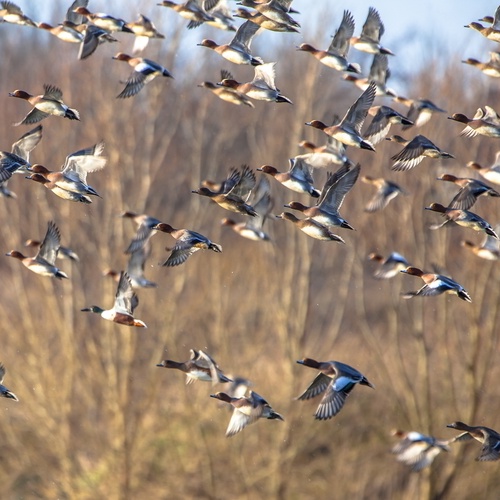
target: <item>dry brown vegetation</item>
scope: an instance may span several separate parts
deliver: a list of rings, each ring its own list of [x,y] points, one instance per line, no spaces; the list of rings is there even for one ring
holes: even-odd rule
[[[390,172],[390,157],[400,149],[385,140],[374,153],[350,151],[351,159],[361,162],[363,174],[390,177],[411,193],[392,202],[385,211],[367,215],[362,209],[371,195],[370,186],[357,183],[341,210],[357,231],[342,231],[346,245],[313,241],[284,221],[268,221],[272,242],[259,244],[245,240],[218,224],[224,211],[190,192],[204,178],[223,179],[230,166],[248,163],[253,169],[265,163],[284,169],[302,137],[321,142],[320,134],[302,125],[313,117],[329,121],[333,112],[343,113],[360,93],[306,54],[295,53],[292,39],[265,33],[266,40],[279,40],[272,48],[256,43],[266,60],[278,60],[277,85],[296,105],[257,103],[255,110],[227,105],[196,85],[203,80],[217,81],[221,60],[197,47],[204,60],[196,63],[185,48],[212,32],[187,33],[180,22],[164,12],[158,27],[168,34],[169,43],[155,43],[145,53],[169,68],[176,80],[151,82],[136,98],[115,101],[129,68],[110,59],[117,48],[103,45],[88,61],[76,61],[76,48],[31,29],[2,25],[1,149],[5,149],[28,128],[10,126],[28,110],[25,104],[6,96],[17,87],[37,93],[45,82],[62,87],[65,102],[81,111],[81,123],[54,118],[44,120],[44,139],[31,158],[55,169],[69,153],[104,139],[110,164],[89,181],[104,196],[88,207],[66,202],[18,175],[9,183],[19,200],[1,199],[2,254],[44,234],[48,220],[56,221],[64,243],[80,253],[81,263],[61,265],[72,279],[62,282],[36,276],[11,259],[0,257],[2,346],[0,359],[8,367],[7,385],[21,401],[2,400],[0,496],[4,498],[116,499],[159,498],[494,498],[500,487],[498,464],[474,462],[480,444],[459,444],[437,458],[431,469],[412,475],[390,455],[390,429],[397,427],[451,437],[454,432],[444,426],[454,420],[500,428],[498,366],[500,275],[498,264],[478,259],[459,245],[460,240],[482,238],[462,228],[427,229],[439,216],[423,211],[426,204],[450,200],[455,187],[434,181],[444,171],[467,177],[466,161],[490,164],[499,145],[494,139],[461,139],[459,126],[440,115],[420,131],[457,158],[443,163],[428,160],[407,174]],[[149,325],[147,331],[121,327],[79,310],[92,304],[111,306],[116,284],[101,277],[102,268],[125,266],[124,250],[135,229],[117,215],[127,209],[148,213],[175,226],[194,229],[223,245],[224,253],[200,252],[179,268],[158,268],[173,240],[161,233],[153,238],[154,253],[145,275],[159,283],[157,290],[141,290],[137,315]],[[187,359],[190,348],[206,349],[226,372],[248,377],[286,421],[260,421],[229,440],[223,436],[230,414],[209,398],[210,384],[185,386],[182,374],[154,367],[162,358]],[[401,76],[407,95],[428,97],[450,112],[471,113],[485,103],[500,109],[496,83],[460,64],[458,54],[440,71]],[[377,388],[356,387],[342,412],[331,421],[317,422],[312,417],[317,402],[294,401],[315,374],[294,362],[305,356],[343,361],[357,367]],[[366,257],[371,250],[386,254],[396,249],[418,267],[443,266],[472,295],[472,305],[450,296],[403,301],[399,292],[419,289],[420,279],[403,276],[384,282],[373,279]],[[497,200],[480,200],[473,210],[494,224],[500,219]],[[297,196],[273,181],[275,212]],[[239,79],[252,78],[250,68],[230,68]]]

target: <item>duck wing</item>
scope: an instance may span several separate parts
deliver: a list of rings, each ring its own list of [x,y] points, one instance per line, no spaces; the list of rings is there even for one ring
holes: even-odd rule
[[[317,204],[331,212],[338,213],[347,193],[351,190],[359,176],[360,170],[360,166],[358,163],[354,168],[346,173],[329,186],[325,194],[322,193],[322,200]]]
[[[246,53],[250,53],[250,49],[252,40],[259,30],[260,26],[248,20],[240,26],[236,32],[235,36],[229,44],[229,46],[235,49]]]
[[[354,19],[352,13],[348,10],[344,10],[343,17],[340,25],[336,32],[330,45],[327,51],[333,53],[345,58],[346,57],[350,47],[350,40],[353,35],[355,27]]]
[[[273,90],[277,90],[275,84],[275,68],[276,62],[272,62],[264,64],[254,67],[255,74],[252,83],[256,86],[263,88],[268,88]]]
[[[87,174],[104,168],[107,162],[107,158],[102,156],[102,154],[104,147],[104,142],[102,141],[88,148],[80,150],[71,154],[66,157],[65,162],[61,170],[67,174],[73,172],[77,175],[79,180],[86,183]]]
[[[22,158],[28,162],[29,160],[29,153],[38,145],[42,138],[42,125],[38,125],[38,126],[21,136],[16,142],[12,144],[11,152],[16,155]]]
[[[376,94],[376,83],[371,81],[368,87],[348,110],[341,122],[341,124],[348,124],[352,126],[358,134],[360,134],[361,128],[366,118],[369,109],[372,105]]]
[[[53,221],[49,221],[47,231],[43,241],[40,246],[37,256],[42,258],[50,264],[54,266],[57,255],[60,245],[60,236],[59,229]]]
[[[231,193],[231,194],[240,198],[244,200],[245,202],[248,201],[250,195],[256,184],[256,178],[254,173],[248,165],[243,165],[240,173],[238,182],[230,189],[227,194]]]
[[[368,15],[362,29],[362,36],[370,39],[374,41],[379,41],[381,37],[384,33],[385,29],[378,12],[375,8],[371,7],[370,6]]]
[[[134,291],[128,274],[123,270],[120,275],[120,279],[118,285],[115,297],[114,309],[118,312],[121,312],[132,316],[134,309],[138,306],[139,302],[138,297]]]
[[[332,378],[320,372],[313,381],[301,395],[295,399],[302,400],[307,400],[317,396],[325,391],[332,382]]]
[[[29,125],[40,122],[44,119],[50,115],[36,108],[34,108],[19,122],[14,124],[14,126],[23,125]]]

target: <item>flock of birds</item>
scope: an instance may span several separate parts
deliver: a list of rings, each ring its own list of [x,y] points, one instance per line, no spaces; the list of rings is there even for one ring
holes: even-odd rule
[[[307,206],[295,200],[284,206],[302,214],[302,219],[287,210],[276,216],[292,223],[307,236],[321,240],[345,243],[344,239],[333,232],[335,228],[354,229],[340,214],[342,203],[360,175],[361,168],[346,157],[347,146],[374,152],[379,142],[386,138],[403,146],[393,157],[392,171],[409,171],[425,159],[447,159],[454,158],[422,134],[407,140],[397,135],[387,137],[391,126],[400,125],[404,131],[425,124],[433,114],[446,112],[427,99],[412,100],[399,96],[386,85],[392,51],[381,45],[384,26],[376,9],[371,7],[359,37],[354,37],[355,23],[352,14],[346,9],[329,47],[321,51],[303,42],[297,50],[309,53],[321,63],[343,74],[345,80],[353,83],[363,91],[341,119],[337,116],[330,125],[314,118],[305,124],[327,135],[327,143],[320,146],[304,141],[300,144],[308,151],[291,159],[289,171],[279,172],[274,166],[264,165],[257,169],[263,173],[258,181],[254,171],[247,165],[231,169],[225,179],[219,182],[206,180],[194,193],[208,198],[224,209],[246,217],[242,223],[226,217],[222,222],[242,236],[257,241],[270,239],[262,228],[272,209],[270,177],[288,189],[317,199],[315,205]],[[237,28],[228,2],[221,0],[189,0],[183,4],[163,0],[159,5],[173,10],[189,21],[189,29],[204,23],[235,33],[231,41],[222,45],[206,38],[198,45],[211,49],[231,63],[254,66],[254,79],[241,84],[225,69],[219,83],[204,82],[200,85],[230,104],[254,107],[253,100],[293,104],[275,85],[275,62],[265,62],[250,51],[253,38],[263,30],[298,32],[300,27],[290,0],[241,0],[239,4],[254,11],[238,8],[235,15],[245,21]],[[222,247],[195,231],[176,228],[149,215],[126,212],[121,215],[137,224],[137,231],[125,252],[131,256],[127,268],[122,272],[107,271],[118,283],[113,307],[107,310],[94,305],[81,310],[99,314],[104,319],[123,325],[146,328],[146,323],[133,315],[139,300],[134,289],[157,286],[144,277],[144,265],[151,252],[151,237],[158,232],[168,233],[176,241],[163,266],[179,266],[200,249],[222,252]],[[17,197],[7,187],[8,179],[17,172],[43,185],[61,199],[88,204],[100,194],[87,183],[87,174],[103,169],[107,163],[103,143],[69,154],[60,171],[51,171],[42,165],[28,161],[30,154],[42,138],[42,126],[38,125],[14,142],[11,152],[0,151],[0,193],[6,197]],[[89,12],[87,0],[76,0],[69,8],[65,20],[55,27],[30,20],[19,7],[9,1],[0,2],[3,22],[44,29],[64,42],[80,44],[78,59],[89,57],[101,44],[114,42],[117,31],[135,35],[134,53],[143,52],[150,38],[165,38],[145,15],[140,15],[138,21],[130,23],[106,14]],[[195,380],[229,384],[228,391],[210,395],[233,406],[233,412],[225,435],[232,436],[260,418],[284,420],[262,396],[251,390],[246,379],[231,379],[224,375],[213,358],[203,351],[191,350],[191,358],[185,362],[165,360],[157,366],[178,369],[186,373],[188,383]],[[444,174],[438,180],[455,183],[460,189],[447,206],[435,202],[425,209],[442,214],[445,221],[432,229],[454,223],[486,234],[483,245],[463,242],[479,257],[496,261],[500,256],[498,229],[469,210],[480,196],[500,197],[499,192],[481,180]],[[392,449],[399,460],[416,471],[428,466],[441,451],[448,451],[452,442],[474,438],[483,444],[478,460],[498,460],[500,456],[500,434],[490,428],[455,422],[447,426],[464,432],[450,440],[442,440],[416,432],[394,432],[402,440]],[[315,414],[317,420],[331,419],[342,409],[347,397],[356,385],[375,386],[354,367],[337,361],[320,362],[306,358],[296,362],[319,371],[313,381],[297,399],[304,400],[323,395]],[[401,254],[394,252],[386,258],[375,253],[368,257],[380,264],[374,277],[388,279],[402,272],[422,278],[424,285],[418,291],[404,293],[405,298],[452,293],[469,303],[472,299],[462,285],[444,274],[425,272],[409,264]],[[27,257],[17,250],[7,253],[32,271],[43,276],[68,279],[67,274],[57,267],[57,258],[79,259],[75,252],[60,245],[61,237],[56,223],[50,220],[43,241],[28,240],[26,246],[39,248],[35,256]],[[55,86],[46,84],[42,95],[32,95],[20,89],[8,95],[27,101],[33,108],[16,125],[33,125],[52,115],[80,121],[80,112],[63,103],[61,90]],[[155,61],[119,52],[113,59],[126,62],[134,69],[118,98],[131,98],[156,76],[173,77],[168,70]],[[500,138],[500,117],[490,106],[483,106],[472,119],[458,112],[448,118],[466,125],[462,136]],[[365,208],[369,212],[383,210],[391,200],[403,191],[397,184],[386,179],[363,176],[362,181],[376,186],[376,192]],[[488,27],[474,21],[469,27],[496,42],[500,42],[500,6],[494,16],[481,19]],[[374,56],[368,77],[362,77],[360,65],[348,61],[350,46]],[[463,62],[477,67],[489,76],[500,77],[499,53],[494,52],[488,64],[469,59]],[[486,168],[471,162],[470,167],[492,183],[500,184],[500,152],[495,165]],[[410,108],[405,116],[387,105],[373,106],[377,96],[389,98]],[[314,186],[314,169],[330,169],[339,166],[327,179],[321,190]],[[6,369],[0,364],[0,394],[18,402],[14,393],[2,385]],[[368,114],[372,117],[370,125],[361,132]]]

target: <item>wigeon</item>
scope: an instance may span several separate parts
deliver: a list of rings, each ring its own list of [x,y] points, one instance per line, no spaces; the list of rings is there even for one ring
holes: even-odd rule
[[[364,138],[374,145],[378,144],[382,140],[386,137],[392,124],[412,125],[413,122],[390,107],[384,105],[382,106],[376,106],[369,109],[369,114],[375,114],[370,124],[363,135]]]
[[[205,11],[214,19],[206,21],[207,25],[226,31],[237,31],[237,28],[234,23],[234,19],[232,14],[232,10],[229,5],[228,0],[214,0],[210,2],[206,2],[205,6],[207,10]],[[197,27],[204,23],[192,20],[188,24],[187,28],[192,29]]]
[[[478,441],[483,445],[479,455],[476,459],[478,461],[494,461],[500,459],[500,433],[490,428],[482,426],[470,426],[462,422],[458,421],[447,425],[447,427],[459,430],[464,432],[456,437],[455,440],[460,441],[464,441],[474,439]]]
[[[254,9],[266,17],[279,23],[286,24],[297,27],[297,29],[301,25],[290,16],[289,12],[293,12],[289,8],[291,1],[277,0],[269,0],[265,2],[260,2],[253,0],[241,0],[237,4]]]
[[[380,39],[385,31],[384,25],[377,10],[370,6],[369,11],[360,36],[351,38],[351,44],[355,49],[372,54],[379,54],[394,55],[392,51],[380,45]]]
[[[434,113],[446,113],[446,110],[440,108],[431,101],[427,99],[419,98],[421,99],[411,99],[403,97],[396,97],[394,100],[410,108],[406,117],[414,124],[407,124],[403,126],[402,130],[406,130],[412,126],[420,127],[426,124],[431,118]]]
[[[107,162],[107,158],[102,155],[104,148],[104,144],[102,141],[92,146],[75,152],[67,156],[61,171],[57,172],[51,171],[42,165],[36,164],[28,167],[28,171],[41,175],[56,186],[61,189],[82,195],[88,195],[99,196],[95,189],[87,184],[87,174],[93,172],[103,169]]]
[[[65,42],[72,43],[81,43],[84,38],[84,29],[79,27],[80,26],[73,25],[67,22],[54,26],[43,22],[37,24],[37,28],[47,31],[59,39]]]
[[[464,210],[467,210],[472,207],[480,196],[500,197],[500,193],[485,183],[477,179],[465,178],[460,178],[450,174],[443,174],[436,179],[451,182],[457,185],[461,188],[449,204],[449,208],[456,208]]]
[[[228,383],[233,381],[224,374],[217,364],[214,359],[202,350],[196,350],[190,349],[190,359],[185,362],[178,362],[166,359],[155,366],[174,369],[178,369],[186,374],[186,384],[190,384],[198,380],[211,382],[213,386],[219,383]]]
[[[349,109],[344,117],[338,125],[327,126],[322,121],[314,120],[305,124],[321,130],[326,134],[340,141],[345,145],[375,151],[373,145],[361,137],[361,128],[366,118],[369,109],[372,105],[376,92],[376,82],[371,82],[367,88]]]
[[[376,83],[376,96],[396,97],[395,91],[387,87],[386,83],[388,78],[390,77],[390,71],[388,65],[388,57],[384,54],[375,54],[371,65],[368,77],[364,78],[353,75],[344,75],[344,79],[353,83],[359,88],[364,91],[372,81]]]
[[[494,25],[489,27],[484,26],[478,22],[472,22],[465,26],[474,30],[478,32],[482,35],[489,40],[500,43],[500,29]]]
[[[209,39],[204,39],[199,45],[213,50],[227,60],[235,64],[246,65],[251,65],[255,66],[263,64],[263,60],[260,58],[252,55],[250,48],[253,37],[256,35],[260,28],[258,25],[247,20],[238,29],[234,37],[229,44],[218,45],[217,43]]]
[[[233,79],[223,79],[220,83],[220,85],[234,89],[252,99],[257,100],[272,102],[293,104],[289,98],[280,93],[275,84],[275,62],[262,64],[254,68],[255,73],[252,82],[240,83]]]
[[[467,162],[466,167],[470,168],[476,171],[481,175],[487,180],[495,184],[500,184],[500,150],[496,155],[493,165],[486,167],[484,167],[479,164],[475,162]]]
[[[109,32],[116,32],[120,31],[130,33],[134,32],[128,27],[126,22],[122,19],[113,17],[113,16],[103,13],[93,13],[89,11],[86,7],[80,6],[73,10],[76,13],[86,18],[90,22],[96,26]]]
[[[5,0],[0,3],[1,7],[0,12],[0,17],[2,18],[2,22],[4,22],[21,25],[36,27],[36,23],[34,22],[22,12],[21,8],[12,2]]]
[[[73,120],[80,120],[79,112],[75,109],[69,108],[62,100],[62,91],[56,86],[44,84],[44,95],[34,96],[24,91],[19,90],[9,93],[9,96],[19,98],[28,101],[34,108],[19,122],[14,125],[26,124],[27,125],[36,123],[51,115],[64,117]]]
[[[88,196],[75,192],[67,190],[56,185],[56,183],[50,180],[42,174],[37,173],[33,173],[29,176],[26,176],[27,179],[40,183],[53,192],[57,196],[68,201],[79,202],[89,204],[93,202]]]
[[[490,58],[487,62],[482,62],[474,58],[468,58],[461,62],[477,68],[483,73],[488,76],[496,78],[500,78],[500,52],[490,52]]]
[[[65,259],[77,262],[80,260],[78,255],[75,251],[68,247],[59,246],[57,253],[56,258],[61,259]],[[27,239],[24,244],[25,247],[34,248],[40,248],[42,243],[40,240],[32,239]]]
[[[168,0],[164,0],[156,5],[170,8],[176,12],[183,18],[187,20],[201,23],[215,20],[212,16],[208,14],[207,10],[214,5],[214,0],[188,0],[182,4],[177,4],[174,2]]]
[[[391,252],[391,254],[386,258],[379,254],[375,253],[371,253],[368,255],[368,259],[379,263],[379,267],[374,271],[373,276],[378,279],[389,279],[394,277],[399,274],[400,271],[409,267],[408,261],[399,252]]]
[[[157,76],[161,76],[170,78],[174,78],[168,70],[154,61],[140,57],[133,57],[123,53],[119,53],[112,57],[113,59],[127,62],[131,66],[133,67],[133,72],[125,82],[126,86],[116,98],[126,98],[134,96],[149,82]]]
[[[249,396],[237,398],[222,392],[218,392],[209,396],[225,402],[233,406],[234,410],[226,431],[226,437],[230,437],[243,430],[246,426],[255,422],[260,418],[285,420],[279,413],[275,412],[266,400],[253,391],[250,391]]]
[[[460,136],[473,137],[480,135],[482,135],[487,137],[500,138],[500,117],[491,107],[487,106],[483,108],[478,108],[473,118],[469,118],[465,115],[461,113],[456,113],[447,118],[462,123],[466,125],[465,129],[461,132]]]
[[[260,27],[267,30],[279,32],[299,32],[297,26],[290,24],[286,22],[279,22],[269,18],[266,16],[258,12],[252,13],[247,10],[242,8],[238,8],[235,17],[239,17],[247,20],[258,25]]]
[[[43,241],[40,246],[39,250],[35,257],[26,257],[18,251],[14,250],[6,254],[6,255],[20,260],[25,267],[34,272],[43,276],[54,277],[60,279],[69,277],[65,273],[55,266],[55,262],[60,244],[60,235],[59,230],[54,222],[49,221],[47,231]]]
[[[150,19],[142,14],[140,14],[137,20],[131,23],[127,23],[127,27],[132,31],[135,36],[135,39],[132,51],[135,54],[143,51],[148,44],[150,39],[163,39],[166,37],[158,31],[156,27]]]
[[[199,233],[185,229],[176,229],[168,224],[161,223],[154,226],[155,230],[168,233],[177,240],[175,245],[169,257],[162,265],[163,266],[171,267],[181,265],[194,253],[201,249],[210,249],[217,253],[222,253],[222,246],[213,242]]]
[[[471,242],[467,240],[461,242],[461,245],[469,249],[472,253],[481,258],[486,260],[495,261],[500,259],[500,241],[490,235],[485,234],[483,241],[479,245],[475,243]],[[499,235],[500,229],[500,225],[497,224],[494,228],[494,232]]]
[[[233,168],[230,172],[228,177],[221,185],[219,190],[211,190],[206,184],[196,190],[193,190],[192,193],[207,197],[224,209],[245,215],[256,217],[257,213],[254,208],[247,203],[251,190],[255,187],[256,183],[255,175],[248,165],[243,165],[240,170]]]
[[[111,43],[118,42],[116,38],[109,34],[109,32],[99,27],[92,24],[83,24],[83,32],[84,36],[79,48],[78,57],[79,60],[84,60],[94,53],[98,46],[107,42]]]
[[[494,16],[487,15],[480,19],[479,20],[479,21],[484,22],[491,24],[493,28],[494,27],[498,29],[500,28],[500,5],[495,11]]]
[[[348,395],[358,383],[369,387],[374,388],[370,381],[361,373],[357,370],[349,365],[336,361],[319,362],[310,358],[306,358],[296,362],[300,364],[319,370],[318,374],[309,386],[297,399],[300,400],[307,400],[317,396],[322,393],[325,393],[314,415],[317,420],[327,420],[337,415],[344,405]]]
[[[329,174],[327,180],[316,205],[312,207],[308,207],[298,202],[293,201],[286,205],[285,207],[300,211],[307,217],[325,226],[338,226],[352,230],[353,228],[347,221],[340,216],[339,210],[347,194],[352,188],[357,180],[360,170],[359,163],[352,170],[347,163],[333,174]]]
[[[312,175],[312,166],[299,157],[296,157],[288,160],[290,165],[288,172],[279,172],[275,167],[268,165],[264,165],[257,169],[273,177],[284,186],[289,189],[296,192],[309,194],[314,197],[319,198],[321,192],[313,186],[314,182]]]
[[[230,87],[219,86],[216,84],[211,82],[205,81],[197,86],[206,88],[222,100],[237,105],[245,105],[254,108],[255,106],[248,97],[244,94]],[[232,75],[227,70],[221,70],[221,80],[226,79],[234,79]]]
[[[392,448],[392,453],[396,455],[396,460],[408,466],[413,472],[417,472],[431,465],[436,457],[443,451],[450,451],[449,444],[455,441],[455,439],[446,440],[440,439],[414,431],[406,432],[399,430],[395,430],[392,434],[401,440]]]
[[[231,219],[225,217],[221,222],[222,225],[230,227],[238,234],[243,237],[255,241],[270,241],[269,235],[263,231],[263,225],[270,213],[272,206],[272,201],[270,191],[270,184],[266,176],[261,176],[258,184],[252,191],[249,202],[257,214],[255,217],[250,218],[245,222],[238,223]]]
[[[298,157],[304,160],[308,164],[315,168],[325,168],[330,166],[332,162],[341,165],[345,163],[351,163],[346,154],[346,146],[341,142],[331,136],[327,136],[327,142],[323,145],[316,145],[308,141],[302,141],[298,144],[310,152],[303,155],[299,155]],[[339,116],[334,114],[333,125],[337,125],[341,121]]]
[[[472,302],[472,299],[463,286],[449,277],[435,273],[427,273],[416,267],[411,266],[399,272],[419,277],[424,281],[424,284],[418,291],[406,292],[402,294],[403,298],[408,299],[417,296],[435,296],[445,293],[458,295],[457,296],[461,299],[468,302]]]
[[[323,241],[334,241],[345,244],[345,241],[339,236],[333,233],[329,228],[310,218],[303,219],[299,219],[291,213],[287,212],[284,212],[279,215],[276,215],[277,218],[290,221],[299,229],[307,235],[315,239]]]
[[[374,185],[377,189],[376,191],[366,206],[364,210],[369,213],[384,209],[389,203],[392,200],[401,194],[405,195],[406,193],[398,184],[383,178],[376,178],[369,176],[364,176],[361,178],[362,182]]]
[[[312,45],[305,43],[301,44],[297,50],[311,53],[320,63],[326,66],[339,71],[345,71],[357,73],[361,73],[359,65],[350,63],[346,60],[350,46],[350,40],[353,34],[355,26],[353,17],[350,11],[344,10],[343,18],[339,27],[336,32],[330,45],[327,50],[317,50]]]
[[[394,135],[385,139],[404,145],[404,148],[397,154],[390,158],[395,162],[390,169],[397,171],[406,171],[413,168],[422,162],[425,157],[436,159],[450,159],[455,157],[449,153],[443,151],[423,135],[417,135],[411,140],[407,140],[398,135]]]
[[[426,210],[434,211],[440,213],[448,222],[454,222],[458,225],[472,229],[476,231],[481,231],[499,240],[498,236],[488,222],[476,214],[467,210],[462,210],[457,208],[445,207],[438,203],[432,203],[429,207],[425,207]]]

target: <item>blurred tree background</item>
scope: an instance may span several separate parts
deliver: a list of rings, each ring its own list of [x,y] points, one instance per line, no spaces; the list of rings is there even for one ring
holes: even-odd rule
[[[277,86],[295,105],[256,102],[255,109],[227,104],[196,84],[218,80],[221,67],[230,70],[240,82],[253,79],[250,67],[236,67],[196,44],[204,38],[227,42],[233,35],[203,27],[187,32],[184,21],[170,11],[142,1],[139,11],[151,17],[167,40],[151,42],[143,55],[169,68],[176,80],[151,82],[133,99],[115,100],[131,68],[110,58],[118,51],[131,51],[132,36],[119,34],[120,44],[104,44],[86,61],[77,61],[77,48],[37,29],[0,25],[1,62],[2,150],[6,150],[28,127],[12,127],[28,110],[7,93],[19,88],[38,95],[47,82],[61,87],[65,102],[81,112],[81,123],[51,117],[43,122],[43,139],[30,160],[56,170],[67,154],[104,139],[109,165],[88,180],[104,198],[87,205],[65,202],[37,184],[15,175],[9,185],[19,199],[1,199],[2,253],[21,246],[27,238],[42,238],[50,219],[60,227],[63,245],[76,249],[82,262],[61,264],[71,279],[61,282],[36,276],[9,258],[0,258],[2,347],[1,358],[8,372],[5,384],[20,397],[18,404],[2,399],[0,497],[9,499],[268,498],[497,498],[500,487],[498,464],[475,462],[479,444],[457,444],[420,474],[411,473],[390,455],[392,427],[453,437],[445,425],[455,420],[499,428],[500,397],[498,353],[500,288],[498,263],[479,259],[459,245],[463,238],[479,242],[482,237],[458,226],[429,231],[438,216],[423,210],[432,202],[448,203],[456,189],[434,179],[443,172],[469,177],[468,160],[490,165],[499,146],[495,139],[459,137],[461,127],[440,114],[424,127],[403,132],[408,139],[420,132],[457,158],[443,162],[428,160],[406,174],[390,171],[391,157],[400,147],[384,140],[374,152],[347,150],[351,159],[362,164],[362,175],[383,176],[400,184],[410,194],[396,198],[382,213],[363,212],[372,191],[369,185],[356,183],[341,212],[357,231],[338,230],[347,245],[315,241],[279,219],[266,222],[272,242],[254,243],[219,225],[226,213],[206,199],[190,194],[204,178],[223,179],[231,166],[271,164],[283,171],[303,138],[322,144],[324,137],[303,124],[314,118],[330,122],[334,113],[343,114],[361,92],[332,71],[294,48],[304,40],[325,47],[340,18],[327,11],[317,13],[330,28],[293,35],[265,32],[254,41],[253,53],[277,64]],[[127,264],[124,251],[136,228],[118,215],[125,210],[147,213],[175,226],[196,230],[223,245],[223,253],[200,252],[177,269],[159,267],[173,241],[168,235],[156,234],[145,275],[159,284],[157,289],[139,290],[138,316],[148,324],[147,331],[119,326],[79,310],[92,304],[111,307],[117,284],[101,276],[104,268],[122,269]],[[429,98],[448,111],[473,115],[477,107],[487,104],[500,111],[498,82],[459,62],[470,54],[457,53],[445,60],[431,44],[426,63],[411,72],[398,69],[398,57],[389,60],[396,78],[389,85],[402,95]],[[207,396],[215,389],[204,383],[185,386],[182,374],[154,366],[162,359],[186,360],[191,348],[207,350],[228,374],[246,376],[286,421],[260,421],[229,440],[223,436],[231,414]],[[294,362],[305,356],[348,363],[365,374],[377,389],[356,388],[339,416],[322,423],[312,418],[318,401],[294,401],[315,375]],[[451,296],[404,300],[399,292],[421,288],[421,280],[401,275],[389,281],[374,280],[367,254],[374,251],[387,255],[396,250],[418,267],[441,266],[468,290],[472,305]],[[271,181],[275,214],[294,198],[310,204],[310,200]],[[480,199],[473,210],[494,225],[499,221],[498,201]],[[54,1],[40,20],[58,23],[67,7]],[[133,20],[140,7],[112,10],[104,5],[88,7]],[[318,170],[315,183],[320,187],[327,175]],[[371,58],[358,56],[366,73]],[[404,55],[404,45],[390,48]]]

